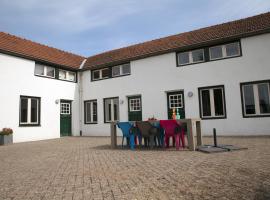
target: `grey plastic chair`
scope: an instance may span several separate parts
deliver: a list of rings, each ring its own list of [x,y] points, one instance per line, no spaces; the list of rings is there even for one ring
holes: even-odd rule
[[[153,148],[154,144],[155,144],[154,137],[159,135],[160,133],[159,129],[151,124],[150,122],[146,121],[138,121],[137,120],[136,125],[140,132],[142,136],[142,137],[147,138],[149,138],[150,142],[149,141],[150,145],[150,148]]]

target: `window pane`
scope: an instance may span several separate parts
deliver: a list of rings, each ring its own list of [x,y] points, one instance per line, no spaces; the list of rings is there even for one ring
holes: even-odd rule
[[[91,104],[92,103],[88,102],[84,105],[86,105],[86,122],[91,122]]]
[[[119,100],[118,99],[114,99],[113,101],[114,105],[114,120],[118,120],[119,118]]]
[[[257,113],[255,111],[255,105],[254,96],[253,85],[247,85],[243,86],[244,97],[245,109],[245,113],[248,114],[253,114]]]
[[[59,71],[59,79],[66,80],[66,71],[60,70]]]
[[[97,102],[93,102],[93,122],[97,122]]]
[[[192,54],[193,62],[199,62],[204,61],[204,51],[205,50],[202,49],[198,50],[192,51]]]
[[[45,75],[44,72],[44,66],[42,65],[36,64],[35,67],[35,74],[38,75]]]
[[[51,67],[48,67],[47,65],[47,76],[54,77],[55,77],[55,69]]]
[[[99,78],[100,72],[98,69],[97,71],[93,71],[93,79],[99,79],[100,77]]]
[[[130,74],[130,64],[126,64],[122,65],[122,73],[125,74]]]
[[[69,76],[68,80],[71,81],[75,82],[75,80],[76,74],[73,72],[69,72]]]
[[[210,99],[210,94],[209,90],[202,90],[201,92],[202,106],[202,110],[203,116],[211,116],[211,112]]]
[[[111,120],[111,99],[106,99],[105,102],[105,120],[106,122],[110,122]]]
[[[214,96],[214,100],[215,112],[215,116],[223,116],[224,114],[224,108],[223,104],[224,106],[223,98],[222,89],[215,89],[213,90]]]
[[[238,42],[234,43],[228,44],[226,46],[226,53],[228,57],[231,56],[235,56],[240,55],[240,51],[239,44]]]
[[[222,55],[222,46],[217,46],[215,47],[211,47],[210,50],[210,59],[216,59],[224,57]]]
[[[26,98],[21,98],[21,111],[20,122],[23,123],[27,123],[28,109],[28,99]]]
[[[189,59],[189,52],[182,52],[184,53],[179,53],[178,56],[178,60],[180,65],[187,64],[190,62]]]
[[[108,68],[104,69],[100,72],[102,72],[102,78],[108,78],[109,76],[109,72],[110,72]]]
[[[113,76],[119,76],[120,74],[120,66],[116,66],[112,68],[112,72]]]
[[[258,84],[258,89],[259,99],[260,109],[260,113],[270,113],[270,109],[269,96],[269,84],[265,83],[266,84]]]
[[[33,123],[37,123],[38,121],[38,100],[36,99],[31,99],[31,122]]]

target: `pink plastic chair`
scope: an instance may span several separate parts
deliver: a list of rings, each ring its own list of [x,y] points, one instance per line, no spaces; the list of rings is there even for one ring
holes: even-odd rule
[[[164,129],[165,133],[165,145],[168,149],[169,145],[169,140],[171,136],[175,141],[176,149],[179,150],[180,145],[180,141],[181,139],[183,149],[185,146],[184,129],[182,128],[180,124],[178,124],[176,120],[160,120],[160,126]]]

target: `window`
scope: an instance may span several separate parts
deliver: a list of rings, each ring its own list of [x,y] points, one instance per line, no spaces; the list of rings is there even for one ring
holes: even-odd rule
[[[72,104],[68,103],[61,103],[60,114],[66,115],[70,115],[71,111],[71,107],[70,109],[71,106],[70,105]]]
[[[201,118],[205,119],[214,118],[226,118],[226,110],[225,101],[224,86],[216,86],[212,87],[209,87],[199,88],[200,111],[200,114]]]
[[[178,65],[183,65],[195,63],[204,62],[205,58],[204,60],[204,49],[197,49],[199,50],[190,51],[186,52],[178,53]]]
[[[97,100],[88,100],[90,101],[85,101],[84,104],[84,110],[85,120],[85,124],[97,123]]]
[[[59,70],[59,79],[68,81],[75,82],[76,80],[76,73],[74,72],[63,70]]]
[[[125,64],[117,66],[112,67],[112,76],[114,77],[119,76],[126,75],[130,74],[130,64],[128,63],[129,64]]]
[[[223,58],[239,56],[240,54],[240,43],[238,42],[233,42],[235,43],[231,43],[217,46],[211,47],[209,49],[210,60],[222,59]]]
[[[35,66],[35,75],[43,76],[48,77],[54,78],[55,76],[55,68],[43,65],[37,64]]]
[[[182,94],[172,94],[174,95],[169,95],[169,108],[172,109],[183,108],[183,105]]]
[[[262,81],[258,82],[246,83],[241,83],[241,93],[243,105],[242,104],[243,110],[243,116],[245,117],[260,116],[270,116],[270,91],[269,89],[270,81]]]
[[[105,114],[104,118],[104,122],[106,123],[119,120],[119,99],[118,97],[116,98],[108,98],[104,99],[104,112]]]
[[[132,112],[137,111],[141,111],[141,98],[139,97],[137,98],[135,98],[129,99],[129,110]]]
[[[103,68],[105,69],[96,70],[92,72],[92,79],[95,80],[104,79],[109,78],[110,74],[110,72],[109,68]]]
[[[26,126],[33,125],[31,126],[39,125],[40,123],[40,98],[38,97],[20,96],[20,118],[19,122],[20,126]]]

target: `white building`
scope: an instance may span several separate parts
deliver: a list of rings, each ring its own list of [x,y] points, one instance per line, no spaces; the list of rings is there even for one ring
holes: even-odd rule
[[[159,39],[107,52],[86,58],[45,46],[4,33],[0,32],[0,79],[1,83],[0,116],[0,128],[9,127],[14,130],[14,142],[18,142],[54,138],[64,135],[89,135],[102,136],[110,134],[110,121],[145,120],[152,117],[159,119],[168,119],[171,115],[172,108],[177,108],[182,118],[202,118],[202,131],[204,135],[211,134],[213,128],[217,129],[219,135],[270,135],[270,12],[261,15]]]

